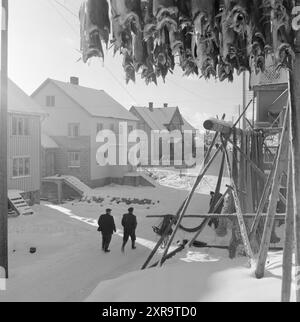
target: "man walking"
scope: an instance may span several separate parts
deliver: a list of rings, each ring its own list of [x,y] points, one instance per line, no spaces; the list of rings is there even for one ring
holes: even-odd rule
[[[112,210],[110,209],[106,209],[106,214],[100,216],[99,220],[98,221],[98,227],[99,225],[98,231],[101,231],[102,235],[102,249],[105,253],[109,253],[110,252],[109,247],[112,237],[113,233],[116,232],[116,228],[113,216],[111,214]]]
[[[134,212],[134,208],[129,208],[128,211],[128,213],[123,216],[122,221],[122,225],[124,228],[124,235],[123,239],[122,252],[124,252],[126,245],[130,236],[132,243],[132,249],[136,249],[135,243],[136,239],[136,235],[135,233],[137,225],[137,221],[136,216],[132,213]]]

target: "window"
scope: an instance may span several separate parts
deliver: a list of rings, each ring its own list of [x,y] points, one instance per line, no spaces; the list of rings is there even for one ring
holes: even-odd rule
[[[74,123],[68,125],[68,136],[73,138],[81,136],[80,135],[80,124]]]
[[[55,96],[46,96],[46,106],[49,107],[54,107],[55,105]]]
[[[133,126],[128,126],[128,134],[130,134],[133,130]]]
[[[19,177],[30,176],[30,158],[28,157],[19,157],[13,159],[13,177],[15,178]]]
[[[80,152],[69,152],[68,155],[68,167],[71,168],[79,168],[80,166]]]
[[[111,124],[110,126],[110,130],[114,132],[115,128],[114,124]]]
[[[103,124],[102,123],[98,123],[97,126],[97,134],[101,131],[103,130]]]
[[[19,117],[13,116],[12,119],[12,135],[19,136],[28,136],[30,135],[29,124],[29,118],[23,117]]]

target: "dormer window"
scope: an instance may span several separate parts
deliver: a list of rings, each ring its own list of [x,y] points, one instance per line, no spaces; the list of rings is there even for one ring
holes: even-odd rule
[[[46,96],[46,106],[49,107],[54,107],[55,105],[55,96]]]

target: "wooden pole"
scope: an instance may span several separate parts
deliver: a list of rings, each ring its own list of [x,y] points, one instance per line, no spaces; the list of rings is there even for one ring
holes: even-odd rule
[[[191,191],[178,218],[176,225],[170,238],[162,256],[160,262],[160,266],[162,266],[164,262],[164,260],[173,241],[176,234],[179,228],[183,218],[190,204],[192,198],[196,190],[199,185],[213,162],[223,147],[220,144],[220,146],[200,174],[197,178]]]
[[[217,185],[215,191],[215,198],[214,198],[209,210],[209,213],[215,213],[218,209],[224,200],[228,192],[226,191],[224,195],[218,200],[218,196],[220,193],[221,186],[223,178],[224,169],[225,163],[225,156],[223,152],[222,162],[221,163],[218,180]],[[211,219],[209,218],[205,218],[207,219],[204,219],[199,229],[190,242],[189,241],[188,247],[192,247],[195,241],[199,236],[202,232]],[[227,190],[229,191],[229,187]]]
[[[2,0],[2,16],[1,47],[1,101],[0,124],[0,267],[4,268],[7,279],[8,277],[8,241],[7,243],[8,235],[7,229],[8,209],[8,200],[7,196],[8,192],[7,179],[7,109],[8,111],[7,102],[8,76],[8,4],[8,0]]]
[[[291,107],[290,111],[291,115],[292,144],[292,154],[293,182],[294,204],[294,209],[295,241],[296,269],[296,274],[295,278],[296,282],[296,301],[300,303],[300,128],[299,130],[300,122],[300,32],[298,32],[297,37],[295,54],[296,56],[293,70],[290,73],[290,83],[289,81],[290,91]],[[300,1],[295,1],[298,2],[300,6]]]
[[[141,269],[143,270],[147,268],[150,262],[163,242],[165,238],[169,233],[172,227],[178,219],[183,208],[187,201],[189,197],[190,196],[188,196],[183,203],[179,209],[176,215],[171,221],[163,234],[160,238],[156,245],[146,260]],[[213,141],[208,151],[204,161],[202,165],[201,172],[206,168],[208,169],[210,165],[220,151],[221,147],[217,150],[214,156],[209,160],[210,155],[217,140],[219,136],[219,133],[216,133],[214,137]],[[222,119],[224,119],[226,115],[223,115]]]
[[[237,148],[236,149],[240,152],[241,156],[243,156],[249,163],[255,172],[259,175],[261,179],[265,182],[267,181],[267,177],[265,173],[247,156],[231,139],[227,139],[229,143],[230,143]],[[286,204],[286,200],[282,194],[280,193],[279,192],[279,197],[284,204]]]
[[[293,259],[294,234],[294,209],[293,182],[292,163],[291,154],[290,150],[289,157],[288,184],[287,199],[287,211],[285,229],[285,237],[283,259],[283,266],[282,289],[282,302],[290,302],[291,298],[292,271]]]
[[[245,251],[248,257],[253,260],[254,259],[254,255],[252,251],[245,222],[242,213],[242,211],[240,203],[236,186],[235,181],[233,177],[232,170],[230,165],[230,161],[226,146],[227,143],[223,142],[223,150],[225,154],[227,167],[228,169],[230,179],[233,190],[233,195],[237,216],[239,226]]]
[[[270,200],[268,208],[268,215],[266,220],[262,239],[260,248],[256,270],[255,274],[258,279],[263,278],[264,276],[266,262],[270,244],[271,236],[275,219],[278,199],[282,175],[284,170],[287,165],[288,147],[288,118],[289,120],[288,113],[286,113],[283,129],[283,132],[281,137],[278,157],[276,167],[274,178],[273,180]]]
[[[300,123],[300,31],[298,31],[294,34],[296,35],[294,45],[295,60],[292,71],[290,72],[289,83],[291,107],[290,109],[291,117],[292,143],[292,158],[293,176],[294,208],[294,212],[295,220],[294,218],[295,230],[295,240],[296,248],[295,246],[296,262],[296,274],[295,278],[297,285],[296,298],[297,302],[300,302],[300,127],[299,129]],[[300,6],[300,0],[296,0],[295,3],[296,6]]]

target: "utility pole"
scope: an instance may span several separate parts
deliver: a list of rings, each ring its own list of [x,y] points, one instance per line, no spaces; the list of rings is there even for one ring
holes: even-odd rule
[[[8,75],[8,0],[2,0],[1,47],[1,95],[0,118],[0,267],[4,268],[7,279],[8,277],[8,242],[7,244],[8,236],[7,226],[8,212],[8,204],[7,167],[7,113],[8,109],[7,105]]]

